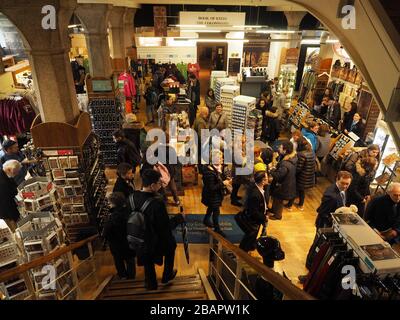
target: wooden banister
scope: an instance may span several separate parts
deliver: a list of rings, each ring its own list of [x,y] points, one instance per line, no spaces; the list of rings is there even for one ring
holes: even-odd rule
[[[93,236],[67,246],[64,246],[55,250],[49,254],[45,256],[36,259],[24,264],[18,266],[9,270],[3,271],[5,272],[0,273],[0,283],[1,283],[9,279],[25,272],[29,270],[43,265],[50,261],[76,249],[81,247],[94,240],[99,236],[94,234]]]
[[[284,294],[287,298],[294,300],[315,300],[315,298],[310,295],[294,285],[288,280],[266,266],[258,260],[251,256],[246,252],[234,245],[219,234],[215,232],[209,228],[207,228],[207,231],[210,235],[221,243],[223,247],[231,251],[238,257],[245,262],[262,276],[278,290]]]

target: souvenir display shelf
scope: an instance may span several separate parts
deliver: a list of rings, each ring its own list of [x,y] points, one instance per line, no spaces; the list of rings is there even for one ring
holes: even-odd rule
[[[5,271],[16,267],[24,261],[21,255],[14,237],[11,231],[7,225],[4,220],[0,220],[0,273]],[[10,279],[6,282],[0,283],[0,295],[2,295],[8,300],[23,300],[29,296],[29,292],[26,283],[22,276],[17,276],[14,278]]]
[[[340,134],[337,138],[329,154],[333,159],[338,160],[342,157],[344,153],[352,147],[354,146],[355,141],[353,140],[348,136],[344,134]]]
[[[210,81],[210,88],[211,88],[215,91],[216,82],[218,78],[226,78],[228,76],[226,71],[213,71],[211,72]]]
[[[113,140],[113,132],[120,129],[122,125],[121,106],[119,99],[101,98],[95,98],[90,101],[88,108],[91,115],[93,130],[100,138],[100,150],[103,155],[104,163],[107,165],[115,165],[117,161],[116,143]]]
[[[231,123],[232,135],[236,132],[241,132],[239,133],[244,134],[244,132],[247,127],[249,112],[255,109],[256,103],[256,98],[247,96],[240,95],[234,98],[233,101],[232,116]]]
[[[38,258],[49,254],[62,246],[65,241],[65,237],[61,222],[55,215],[49,212],[38,212],[36,213],[31,213],[27,216],[18,222],[16,232],[16,239],[25,256],[25,260],[29,262]],[[56,273],[56,282],[54,286],[42,281],[44,277],[48,275],[46,272],[43,272],[42,267],[32,269],[30,273],[35,289],[36,295],[36,299],[43,300],[64,300],[68,296],[75,295],[71,293],[75,285],[72,274],[68,272],[71,268],[68,258],[64,255],[47,264],[54,266]],[[49,285],[44,288],[43,283]]]
[[[221,96],[220,101],[223,107],[223,110],[227,116],[228,120],[228,125],[230,128],[231,124],[232,110],[233,104],[233,100],[236,96],[240,95],[240,86],[224,85],[221,89]]]
[[[63,123],[40,123],[40,119],[36,118],[31,129],[33,140],[36,147],[42,149],[44,154],[43,164],[46,169],[48,178],[52,181],[57,191],[58,200],[61,210],[61,219],[70,244],[97,233],[98,223],[106,212],[105,195],[107,182],[105,176],[103,159],[100,150],[100,140],[91,130],[90,116],[82,111],[75,125]]]
[[[232,85],[232,87],[235,83],[235,80],[231,78],[218,78],[216,79],[215,90],[214,90],[216,102],[221,102],[221,90],[223,86],[228,85]]]
[[[301,102],[302,103],[299,103],[291,109],[289,111],[289,116],[288,120],[293,126],[297,128],[301,128],[305,123],[305,119],[310,115],[310,111],[307,106],[307,105]]]

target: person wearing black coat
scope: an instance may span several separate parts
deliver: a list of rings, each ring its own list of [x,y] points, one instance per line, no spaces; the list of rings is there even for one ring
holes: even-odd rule
[[[356,163],[354,169],[351,171],[349,171],[353,177],[349,190],[351,197],[351,203],[357,206],[358,210],[358,215],[363,217],[365,209],[365,204],[370,198],[370,185],[374,179],[375,173],[375,169],[377,165],[377,160],[373,157],[365,157],[359,159]]]
[[[353,102],[351,102],[351,109],[347,112],[345,112],[343,116],[342,127],[342,131],[346,130],[345,129],[349,131],[352,123],[353,121],[354,114],[357,113],[357,109],[358,107],[357,103]]]
[[[299,196],[299,202],[298,204],[299,210],[303,211],[305,209],[303,207],[305,199],[305,190],[315,187],[315,168],[316,160],[315,155],[312,151],[312,147],[307,141],[306,139],[302,138],[298,143],[297,155],[298,159],[296,169],[296,186],[297,192]],[[287,203],[287,208],[290,210],[294,202],[294,198]]]
[[[317,229],[322,228],[328,228],[332,227],[332,219],[330,214],[334,212],[337,209],[343,206],[350,206],[351,197],[348,191],[350,185],[353,178],[350,172],[344,171],[339,171],[336,179],[336,183],[328,187],[325,191],[322,198],[321,203],[317,210],[318,213],[315,224]]]
[[[223,172],[222,165],[222,152],[218,150],[213,150],[211,153],[211,158],[212,164],[206,166],[203,170],[203,176],[202,178],[203,182],[202,197],[201,202],[207,207],[207,211],[205,216],[203,222],[207,227],[214,227],[215,232],[220,234],[225,237],[225,235],[220,228],[219,221],[220,209],[224,197],[224,193],[225,185],[230,184],[232,180],[226,180]],[[211,223],[210,219],[212,216],[213,223]]]
[[[124,136],[124,133],[120,130],[118,130],[113,133],[113,137],[117,147],[117,165],[121,163],[129,163],[132,167],[134,172],[136,171],[136,167],[141,164],[141,158],[140,153],[134,144]]]
[[[387,190],[387,194],[375,198],[369,202],[366,209],[365,218],[366,222],[373,228],[377,229],[382,238],[392,244],[400,242],[400,183],[391,183]]]
[[[244,207],[244,212],[246,219],[246,227],[244,231],[245,233],[240,243],[239,247],[243,250],[248,252],[256,249],[256,240],[258,233],[260,225],[266,227],[267,219],[266,213],[268,209],[266,199],[267,195],[264,189],[265,186],[268,185],[268,177],[265,171],[259,171],[254,174],[254,183],[248,187]]]
[[[190,98],[191,102],[189,108],[189,122],[191,126],[192,126],[196,118],[197,111],[200,104],[200,83],[199,81],[193,73],[190,73],[188,81],[188,85],[187,94],[189,100]]]
[[[6,220],[5,221],[13,233],[16,228],[16,222],[19,220],[20,216],[15,198],[18,193],[17,187],[16,183],[14,179],[19,173],[22,167],[22,165],[16,160],[7,160],[3,165],[3,169],[0,169],[0,219]]]
[[[115,266],[119,277],[122,278],[134,279],[136,274],[135,257],[136,253],[129,248],[127,237],[127,224],[128,218],[131,212],[130,208],[127,205],[125,196],[119,192],[114,192],[107,198],[110,205],[110,215],[109,219],[105,224],[103,231],[103,236],[109,243],[111,253],[113,257]]]
[[[361,117],[358,113],[355,113],[353,117],[353,121],[351,122],[349,127],[344,130],[344,133],[347,134],[351,132],[352,132],[358,136],[358,137],[362,138],[362,136],[364,132],[364,126],[363,121]]]
[[[138,265],[143,265],[145,270],[145,287],[149,290],[156,290],[158,286],[155,268],[155,264],[162,265],[164,261],[164,267],[162,279],[162,283],[166,283],[175,278],[177,271],[174,267],[174,261],[176,246],[177,246],[175,238],[172,232],[173,228],[178,224],[182,216],[178,215],[170,219],[167,210],[166,206],[162,198],[157,193],[161,187],[161,174],[153,169],[146,170],[142,173],[143,191],[134,191],[132,197],[129,201],[133,200],[135,208],[141,208],[147,199],[152,199],[147,208],[143,213],[145,217],[145,224],[146,226],[144,239],[148,252],[142,255],[138,255]]]
[[[130,194],[132,194],[135,188],[134,183],[134,173],[133,173],[131,165],[127,163],[122,163],[118,165],[117,170],[117,179],[113,189],[113,192],[119,192],[124,194],[125,198],[128,198]]]
[[[279,110],[275,107],[272,105],[272,101],[270,100],[267,104],[265,114],[265,118],[263,130],[264,137],[264,141],[268,141],[271,144],[277,140],[279,136],[280,130],[280,122],[279,118],[280,118]]]
[[[296,173],[297,157],[296,153],[293,149],[293,144],[287,140],[282,142],[279,148],[279,152],[281,156],[281,159],[278,163],[276,168],[269,173],[273,179],[271,187],[271,193],[273,200],[271,211],[271,220],[282,220],[283,202],[285,200],[291,200],[296,197]]]
[[[341,120],[341,107],[339,102],[335,100],[336,101],[332,101],[328,108],[326,117],[327,121],[330,125],[336,129],[338,128],[340,120]]]

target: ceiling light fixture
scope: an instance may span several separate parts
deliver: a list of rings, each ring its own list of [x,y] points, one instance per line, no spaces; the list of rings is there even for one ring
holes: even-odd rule
[[[176,26],[174,27],[187,28],[206,28],[206,25],[188,25],[178,24],[173,26]]]
[[[219,33],[222,31],[220,30],[216,30],[212,29],[208,30],[209,29],[205,29],[203,30],[181,30],[181,32],[198,33]]]
[[[256,33],[267,34],[278,34],[282,33],[287,34],[293,34],[298,32],[300,31],[288,30],[257,30]]]
[[[302,41],[301,39],[301,44],[320,44],[320,39],[303,39]]]
[[[233,28],[261,28],[264,26],[256,25],[234,25]]]

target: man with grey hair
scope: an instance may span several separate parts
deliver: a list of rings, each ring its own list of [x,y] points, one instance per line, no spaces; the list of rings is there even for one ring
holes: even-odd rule
[[[391,244],[400,243],[400,183],[391,183],[387,189],[387,194],[377,197],[370,201],[367,207],[365,215],[365,219],[372,228],[375,228],[383,239]]]
[[[14,179],[19,173],[22,167],[21,163],[16,160],[7,160],[3,165],[3,167],[0,171],[0,219],[4,219],[7,224],[10,228],[13,233],[16,228],[16,223],[19,219],[20,215],[15,198],[18,192],[16,183],[15,183]]]

